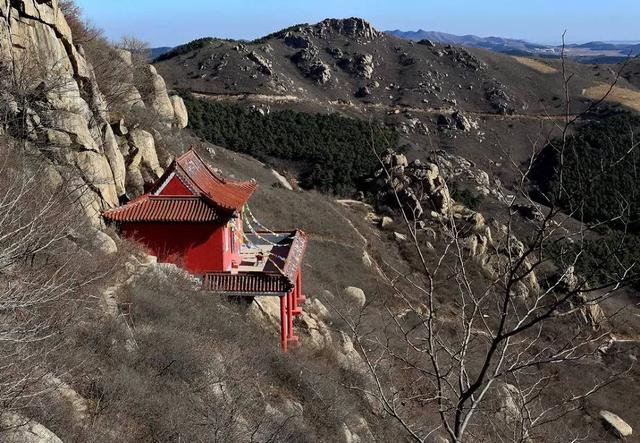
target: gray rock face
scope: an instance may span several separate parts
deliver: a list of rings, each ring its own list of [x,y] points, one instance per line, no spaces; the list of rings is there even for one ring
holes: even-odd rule
[[[372,76],[374,71],[373,56],[370,54],[357,54],[354,59],[354,68],[356,75],[369,80]]]
[[[111,207],[118,206],[118,196],[114,182],[113,172],[105,155],[91,151],[78,151],[73,153],[74,162],[82,177],[87,183],[91,183],[94,188],[98,190],[99,195],[103,201]]]
[[[473,127],[477,128],[477,122],[475,125],[465,116],[457,111],[452,114],[452,117],[455,123],[457,128],[466,131],[470,131]]]
[[[494,109],[501,114],[508,115],[515,113],[515,109],[512,98],[508,95],[506,86],[496,81],[486,89],[485,94],[486,98]]]
[[[119,88],[115,92],[119,98],[119,101],[123,103],[125,109],[134,109],[132,108],[144,109],[145,105],[141,95],[134,85],[133,62],[132,55],[129,51],[122,49],[115,49],[114,53],[118,59],[114,65],[114,69],[118,69],[122,71],[126,80],[116,87]]]

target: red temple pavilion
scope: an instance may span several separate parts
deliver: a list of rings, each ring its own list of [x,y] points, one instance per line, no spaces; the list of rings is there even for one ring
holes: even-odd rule
[[[223,178],[209,167],[192,148],[173,161],[161,178],[146,193],[122,206],[102,212],[103,218],[115,224],[123,235],[140,243],[161,262],[173,263],[202,279],[204,290],[224,295],[245,297],[274,296],[280,299],[282,348],[286,351],[289,343],[298,341],[293,333],[293,318],[302,312],[300,305],[303,301],[301,265],[306,246],[306,235],[300,230],[280,232],[254,230],[251,221],[261,227],[248,208],[247,202],[256,189],[256,181],[240,181]],[[244,232],[244,223],[251,229]]]

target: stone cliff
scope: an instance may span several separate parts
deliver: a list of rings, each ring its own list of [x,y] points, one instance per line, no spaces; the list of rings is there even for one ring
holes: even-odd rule
[[[86,213],[95,225],[100,225],[99,211],[105,208],[116,206],[122,197],[131,198],[143,192],[144,184],[157,178],[163,171],[156,150],[154,126],[166,130],[178,130],[187,126],[188,117],[181,97],[169,95],[163,79],[152,66],[147,66],[149,87],[144,96],[134,86],[132,73],[129,82],[121,82],[123,101],[128,107],[155,117],[153,125],[141,125],[137,122],[130,122],[105,99],[93,69],[81,45],[74,43],[72,32],[56,0],[28,0],[20,1],[0,0],[0,64],[5,93],[0,99],[2,118],[0,133],[25,135],[26,149],[42,152],[54,166],[49,175],[61,184],[63,175],[73,187]],[[131,53],[124,50],[116,50],[122,65],[132,70]],[[21,125],[27,131],[17,131],[16,124]]]

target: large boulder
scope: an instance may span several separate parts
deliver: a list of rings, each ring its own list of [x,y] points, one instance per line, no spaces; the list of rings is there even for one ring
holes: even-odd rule
[[[272,169],[271,171],[273,175],[277,180],[277,184],[281,187],[290,191],[293,191],[293,188],[290,182],[283,175],[276,171],[276,170]]]
[[[98,145],[90,131],[89,124],[84,115],[77,113],[59,110],[50,118],[50,123],[52,128],[60,132],[68,134],[72,144],[83,150],[90,150],[96,152],[100,152]]]
[[[6,443],[63,443],[61,439],[49,429],[37,422],[20,415],[12,413],[5,413],[0,418],[2,428],[7,430],[2,431],[2,441]]]
[[[111,169],[115,187],[116,194],[120,196],[126,193],[125,187],[126,171],[125,161],[118,144],[112,129],[109,125],[105,125],[103,132],[103,149]]]
[[[180,96],[175,95],[170,97],[173,106],[175,119],[175,124],[178,128],[182,129],[188,127],[188,113],[184,101]]]
[[[318,49],[314,47],[310,47],[301,50],[292,56],[291,60],[294,62],[302,74],[320,84],[325,84],[332,78],[331,68],[323,61],[318,57]]]
[[[99,195],[108,207],[114,207],[118,205],[118,194],[114,182],[112,170],[105,156],[92,151],[80,151],[75,153],[75,164],[80,172],[81,176],[87,183],[91,183],[92,187],[98,191]]]
[[[354,68],[355,74],[362,78],[369,79],[373,76],[374,68],[373,56],[370,54],[357,54],[354,58]]]
[[[376,196],[376,204],[379,210],[396,207],[399,199],[406,213],[414,219],[418,220],[428,213],[424,210],[429,208],[436,217],[449,215],[451,211],[452,201],[447,185],[439,170],[437,165],[430,163],[423,163],[417,160],[408,163],[406,157],[389,150],[381,158],[384,167],[374,173],[370,180],[372,193]]]
[[[169,125],[173,123],[174,119],[174,107],[169,97],[164,79],[160,76],[152,65],[148,65],[148,76],[150,80],[152,88],[151,92],[145,99],[148,105],[157,115],[160,121]]]
[[[344,290],[344,294],[346,298],[347,298],[357,306],[361,308],[366,304],[366,296],[363,290],[359,288],[355,287],[346,287]]]
[[[155,146],[155,141],[151,133],[141,129],[134,129],[129,132],[128,136],[131,148],[135,151],[130,163],[130,166],[136,167],[145,167],[155,174],[155,178],[159,177],[164,173],[160,166]]]
[[[601,418],[607,427],[617,436],[623,438],[627,437],[632,435],[632,427],[617,415],[611,412],[606,410],[602,410],[599,414]]]
[[[95,229],[93,233],[92,242],[93,247],[97,250],[106,255],[110,255],[115,254],[118,250],[116,243],[112,238],[101,230]]]
[[[113,92],[116,97],[119,104],[123,110],[140,109],[144,109],[145,105],[140,93],[134,85],[134,68],[132,54],[126,50],[118,48],[113,50],[116,58],[113,69],[117,69],[124,80],[121,84],[115,86],[116,90]],[[112,112],[113,116],[111,120],[115,120],[120,114],[116,112]]]

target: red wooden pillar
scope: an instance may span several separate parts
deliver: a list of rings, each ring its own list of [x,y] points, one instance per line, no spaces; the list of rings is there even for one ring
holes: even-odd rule
[[[306,299],[306,298],[303,293],[302,288],[302,280],[301,276],[302,272],[303,271],[299,270],[296,277],[296,285],[298,296],[298,303],[303,303]]]
[[[287,295],[288,299],[287,308],[288,334],[288,341],[293,342],[298,342],[298,337],[294,335],[293,330],[293,321],[295,314],[294,308],[295,300],[295,289],[292,289]]]
[[[288,332],[287,309],[287,301],[288,295],[280,296],[280,306],[281,328],[281,344],[283,352],[287,352],[288,344],[288,336],[289,332]]]
[[[293,321],[294,317],[302,313],[302,308],[298,305],[306,300],[306,299],[302,293],[301,278],[301,273],[300,271],[296,274],[295,285],[286,295],[280,297],[281,334],[281,345],[284,352],[287,352],[289,341],[294,343],[298,341],[298,337],[294,335],[293,328]]]

